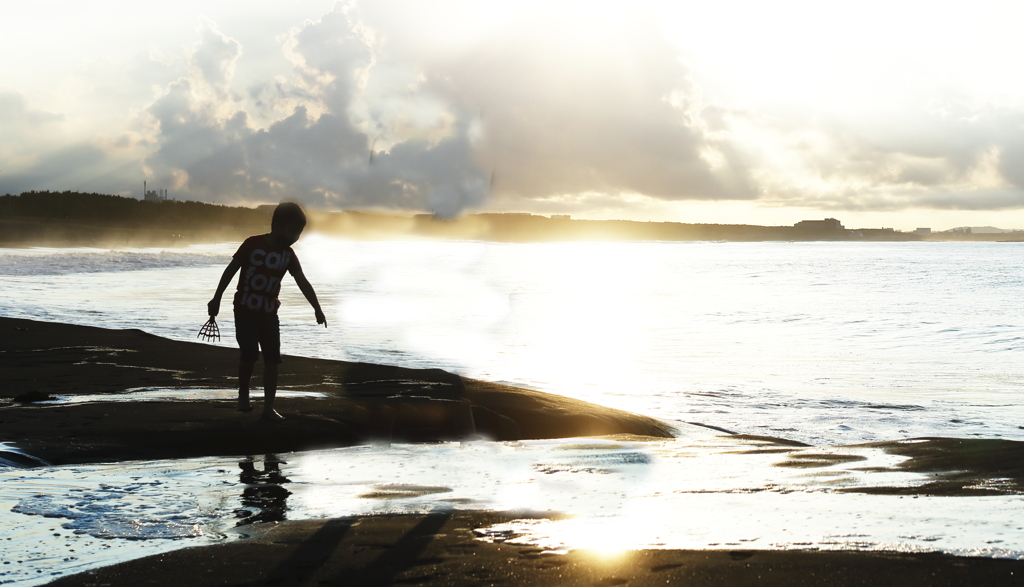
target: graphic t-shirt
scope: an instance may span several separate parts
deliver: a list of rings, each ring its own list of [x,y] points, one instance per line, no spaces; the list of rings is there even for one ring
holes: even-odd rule
[[[294,275],[302,272],[299,261],[291,247],[276,248],[271,245],[264,234],[247,238],[241,245],[233,257],[241,263],[239,279],[234,299],[234,308],[254,313],[272,315],[276,313],[280,305],[278,294],[281,288],[281,281],[286,271]]]

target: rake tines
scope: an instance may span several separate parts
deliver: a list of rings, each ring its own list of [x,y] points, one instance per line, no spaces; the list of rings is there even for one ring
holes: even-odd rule
[[[207,322],[201,328],[197,337],[206,342],[213,341],[220,341],[220,335],[219,328],[216,322],[215,317],[211,316]]]

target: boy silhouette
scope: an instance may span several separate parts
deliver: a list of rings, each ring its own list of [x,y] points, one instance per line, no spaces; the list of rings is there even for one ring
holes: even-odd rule
[[[299,238],[306,224],[306,216],[298,204],[289,202],[279,204],[273,214],[270,233],[247,238],[241,245],[224,271],[213,298],[208,304],[209,316],[216,316],[219,312],[221,298],[234,275],[241,269],[233,304],[237,340],[240,350],[238,412],[252,412],[249,396],[249,383],[262,348],[264,365],[264,403],[261,419],[276,421],[285,419],[273,407],[276,394],[278,366],[282,361],[280,350],[280,331],[277,311],[280,305],[278,295],[285,272],[290,273],[301,291],[314,310],[317,323],[328,326],[313,288],[303,274],[299,261],[291,247]]]

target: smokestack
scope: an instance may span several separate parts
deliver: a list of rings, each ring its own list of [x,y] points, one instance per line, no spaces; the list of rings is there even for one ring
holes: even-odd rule
[[[145,179],[144,182],[143,200],[144,199],[145,199],[147,187],[147,183]]]

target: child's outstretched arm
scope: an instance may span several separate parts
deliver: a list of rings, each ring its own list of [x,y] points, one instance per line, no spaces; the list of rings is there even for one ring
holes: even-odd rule
[[[208,304],[208,311],[210,316],[214,316],[218,315],[222,296],[234,276],[241,267],[241,262],[233,258],[224,271],[213,298]]]
[[[327,323],[326,318],[322,311],[313,288],[309,282],[305,277],[303,273],[300,272],[292,274],[300,290],[315,311],[316,320],[318,324],[322,324],[327,328]]]

